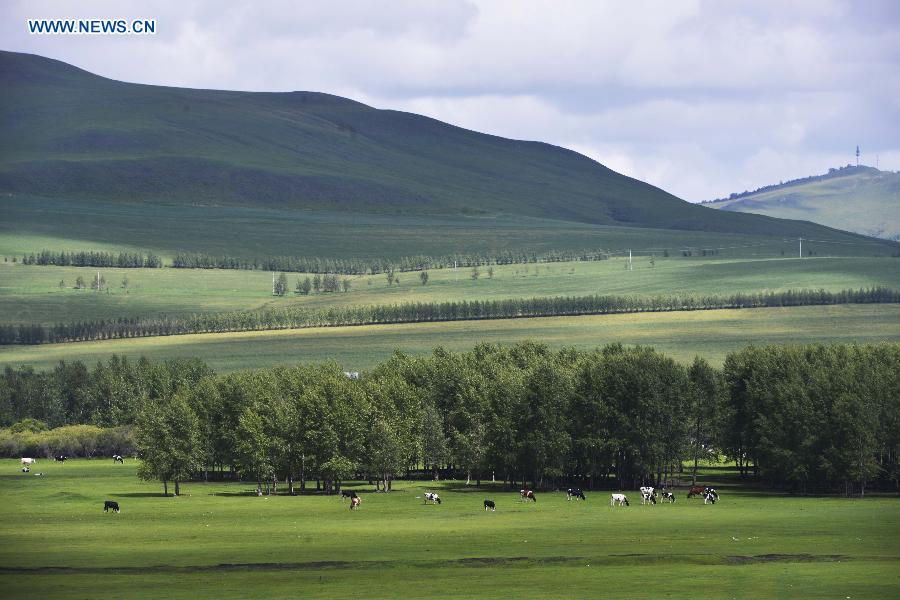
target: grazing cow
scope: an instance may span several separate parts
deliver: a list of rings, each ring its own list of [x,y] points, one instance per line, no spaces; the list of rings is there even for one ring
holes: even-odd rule
[[[427,504],[429,500],[434,504],[441,504],[441,499],[437,493],[426,492],[424,495],[424,503]]]
[[[114,459],[114,462],[124,464],[124,459],[121,455],[115,454],[114,454],[112,458]]]
[[[32,465],[36,462],[36,459],[32,458],[21,458],[21,463],[23,466],[27,466]]]
[[[104,502],[104,512],[109,512],[110,508],[116,513],[120,513],[120,508],[118,502],[108,500]]]
[[[353,510],[360,507],[361,502],[361,498],[358,496],[356,496],[351,498],[350,509]]]
[[[662,499],[663,501],[667,501],[671,503],[675,503],[676,499],[675,495],[671,492],[666,491],[662,493]]]
[[[642,500],[641,504],[656,504],[656,499],[657,493],[654,487],[642,486],[640,490]]]
[[[67,456],[63,455],[57,455],[59,456],[55,456],[54,459],[57,462],[64,462],[67,460]]]
[[[22,468],[22,472],[24,473],[28,473],[30,470],[27,466],[23,466]]]
[[[710,503],[715,504],[719,500],[719,496],[716,490],[710,487],[706,487],[703,494],[704,504]]]
[[[618,493],[612,493],[611,496],[611,500],[610,505],[613,506],[619,505],[620,506],[630,506],[627,498],[624,494]]]
[[[484,502],[484,510],[486,511],[490,509],[491,511],[495,511],[496,509],[495,503],[494,501],[489,499],[485,499]]]
[[[355,491],[351,490],[341,490],[340,495],[341,499],[346,498],[352,499],[353,498],[357,497],[357,493]]]
[[[573,498],[579,498],[583,500],[587,500],[582,490],[578,488],[569,488],[566,493],[567,495],[567,500],[571,500]]]
[[[42,471],[34,474],[35,476],[42,477],[43,475]]]
[[[536,502],[536,496],[532,490],[522,489],[524,490],[520,490],[521,499],[526,501],[529,500]]]
[[[706,489],[702,486],[692,486],[689,490],[687,496],[688,499],[692,498],[695,496],[702,496]]]

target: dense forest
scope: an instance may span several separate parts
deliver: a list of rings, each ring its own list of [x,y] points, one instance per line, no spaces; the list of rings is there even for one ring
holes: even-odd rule
[[[736,462],[743,475],[796,493],[840,491],[849,495],[873,488],[897,490],[900,468],[900,344],[750,347],[728,355],[721,370],[698,358],[686,367],[650,348],[610,345],[593,351],[557,350],[525,341],[510,347],[482,344],[463,354],[437,348],[427,358],[399,354],[357,378],[348,377],[336,364],[288,367],[216,375],[199,360],[152,363],[115,357],[90,369],[80,363],[61,363],[49,373],[7,368],[0,380],[0,423],[13,426],[0,431],[0,452],[6,456],[94,455],[98,452],[142,455],[141,475],[148,479],[175,482],[212,476],[240,477],[264,487],[285,481],[291,493],[315,479],[331,492],[342,479],[367,478],[388,490],[394,477],[492,479],[544,488],[565,486],[634,488],[642,483],[689,482],[697,460],[723,457]]]
[[[556,297],[458,301],[354,306],[311,309],[301,306],[260,310],[205,313],[183,316],[153,316],[42,325],[0,325],[0,344],[38,344],[187,334],[404,323],[628,313],[844,304],[857,303],[900,303],[900,291],[882,287],[831,292],[823,290],[792,290],[772,292],[698,296],[680,295],[650,297],[597,295],[574,297]],[[286,288],[286,279],[279,278],[279,287]]]

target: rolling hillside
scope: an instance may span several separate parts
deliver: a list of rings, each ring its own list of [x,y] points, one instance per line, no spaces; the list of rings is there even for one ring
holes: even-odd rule
[[[32,55],[1,52],[0,61],[0,193],[9,198],[38,197],[111,203],[152,203],[170,215],[179,206],[231,207],[348,214],[458,217],[485,216],[523,217],[586,224],[730,233],[820,237],[834,233],[813,225],[714,211],[688,203],[650,185],[618,174],[580,154],[544,143],[516,141],[473,132],[418,115],[374,108],[343,98],[314,92],[258,93],[170,88],[125,83],[102,78],[61,62]]]
[[[833,169],[827,174],[763,188],[753,193],[734,194],[729,198],[705,203],[706,206],[727,211],[758,214],[781,218],[805,220],[866,235],[892,240],[900,240],[900,173],[887,172],[864,166]]]

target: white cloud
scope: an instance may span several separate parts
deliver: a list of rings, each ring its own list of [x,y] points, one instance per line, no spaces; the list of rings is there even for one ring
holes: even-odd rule
[[[476,130],[519,139],[537,139],[573,148],[615,169],[664,188],[686,199],[699,200],[816,172],[847,162],[857,142],[884,168],[900,169],[900,11],[897,1],[805,0],[788,1],[642,0],[636,2],[475,0],[373,2],[366,0],[318,2],[277,1],[260,4],[203,0],[130,2],[115,0],[81,3],[47,0],[16,0],[0,7],[0,36],[6,49],[51,56],[114,79],[167,85],[267,91],[314,90],[352,97],[379,107],[413,111]],[[157,19],[159,33],[152,37],[90,36],[29,36],[24,21],[33,18],[144,17]]]

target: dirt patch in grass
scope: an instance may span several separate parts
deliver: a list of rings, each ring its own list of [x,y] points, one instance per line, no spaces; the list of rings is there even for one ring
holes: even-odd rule
[[[822,555],[800,554],[762,554],[764,555],[746,556],[730,556],[726,557],[726,563],[736,565],[776,562],[832,562],[849,561],[850,557],[839,555]]]

